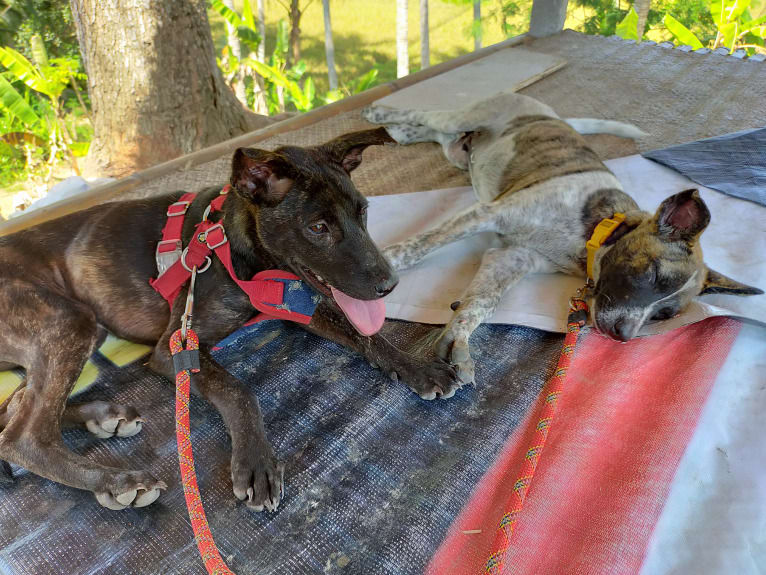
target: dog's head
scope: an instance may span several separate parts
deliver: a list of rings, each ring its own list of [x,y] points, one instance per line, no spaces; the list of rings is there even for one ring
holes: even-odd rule
[[[371,239],[367,231],[367,201],[356,189],[349,175],[361,163],[363,151],[367,146],[394,142],[383,128],[346,134],[319,146],[303,148],[287,146],[271,151],[242,148],[237,150],[233,158],[231,184],[235,193],[246,200],[247,213],[235,216],[249,219],[248,229],[254,245],[260,245],[278,262],[289,265],[293,271],[320,292],[334,299],[359,331],[366,334],[368,321],[381,319],[363,317],[381,313],[379,307],[366,303],[384,297],[398,284],[398,277]]]
[[[695,296],[708,293],[721,293],[741,295],[762,294],[761,290],[738,282],[708,268],[703,260],[699,237],[710,221],[710,213],[696,190],[687,190],[666,199],[653,216],[647,218],[645,213],[626,214],[626,220],[598,252],[594,261],[594,275],[595,289],[590,305],[595,328],[615,340],[626,341],[636,336],[640,328],[649,320],[661,320],[673,317],[686,307]]]

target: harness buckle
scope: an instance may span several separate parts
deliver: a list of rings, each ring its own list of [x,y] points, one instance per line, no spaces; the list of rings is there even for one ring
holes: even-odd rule
[[[158,242],[155,253],[155,258],[158,271],[158,276],[160,276],[177,262],[181,256],[182,250],[182,244],[180,240],[163,240]],[[165,246],[170,246],[174,246],[173,249],[161,249]]]
[[[224,244],[228,241],[226,235],[225,231],[223,227],[219,222],[206,230],[205,235],[205,242],[208,248],[212,251]],[[220,241],[216,242],[215,244],[211,244],[211,232],[220,230],[221,237]]]
[[[168,207],[166,214],[169,217],[177,216],[181,216],[185,215],[189,208],[191,201],[179,201],[175,202]]]
[[[186,263],[185,259],[189,249],[188,245],[181,254],[180,259],[181,263],[185,270],[193,274],[198,273],[203,273],[208,270],[212,262],[211,258],[207,256],[205,258],[205,265],[199,269],[195,266],[191,267]]]

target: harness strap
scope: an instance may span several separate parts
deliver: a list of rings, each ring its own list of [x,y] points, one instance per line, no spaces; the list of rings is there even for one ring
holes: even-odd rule
[[[253,307],[267,317],[259,319],[279,318],[308,325],[318,301],[315,293],[303,283],[298,276],[279,270],[269,270],[261,271],[249,280],[242,280],[237,277],[232,261],[230,245],[222,223],[203,219],[195,228],[192,238],[175,262],[155,279],[150,279],[149,283],[171,306],[185,284],[190,278],[195,265],[202,274],[211,263],[211,256],[214,252],[232,279],[247,295]],[[158,254],[161,245],[171,246],[170,241],[181,243],[181,234],[184,216],[189,204],[194,198],[194,194],[185,194],[179,201],[171,205],[168,211],[168,221],[163,231],[163,239],[158,246]],[[229,185],[209,205],[209,213],[220,211],[226,199]],[[286,301],[288,293],[291,301]]]
[[[167,220],[162,232],[162,239],[157,245],[155,255],[159,272],[161,274],[171,267],[180,257],[182,249],[182,231],[186,212],[197,194],[185,193],[175,202],[168,207],[167,212]]]

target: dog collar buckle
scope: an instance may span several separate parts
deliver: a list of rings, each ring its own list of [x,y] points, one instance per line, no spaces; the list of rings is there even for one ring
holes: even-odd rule
[[[615,213],[612,218],[604,218],[596,227],[591,237],[586,244],[587,258],[587,275],[589,283],[593,281],[593,268],[595,257],[597,251],[619,226],[619,225],[625,221],[625,214],[621,213]]]

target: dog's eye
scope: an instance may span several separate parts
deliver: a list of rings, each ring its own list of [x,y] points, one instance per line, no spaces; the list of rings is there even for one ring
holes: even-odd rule
[[[327,225],[324,221],[320,221],[312,224],[308,226],[308,230],[313,234],[318,235],[324,234],[329,232],[329,229]]]
[[[367,215],[368,210],[368,206],[364,205],[366,206],[361,207],[360,210],[360,216],[364,219]]]
[[[669,319],[675,316],[677,312],[676,308],[672,306],[661,308],[658,312],[653,315],[651,319],[656,321]]]

